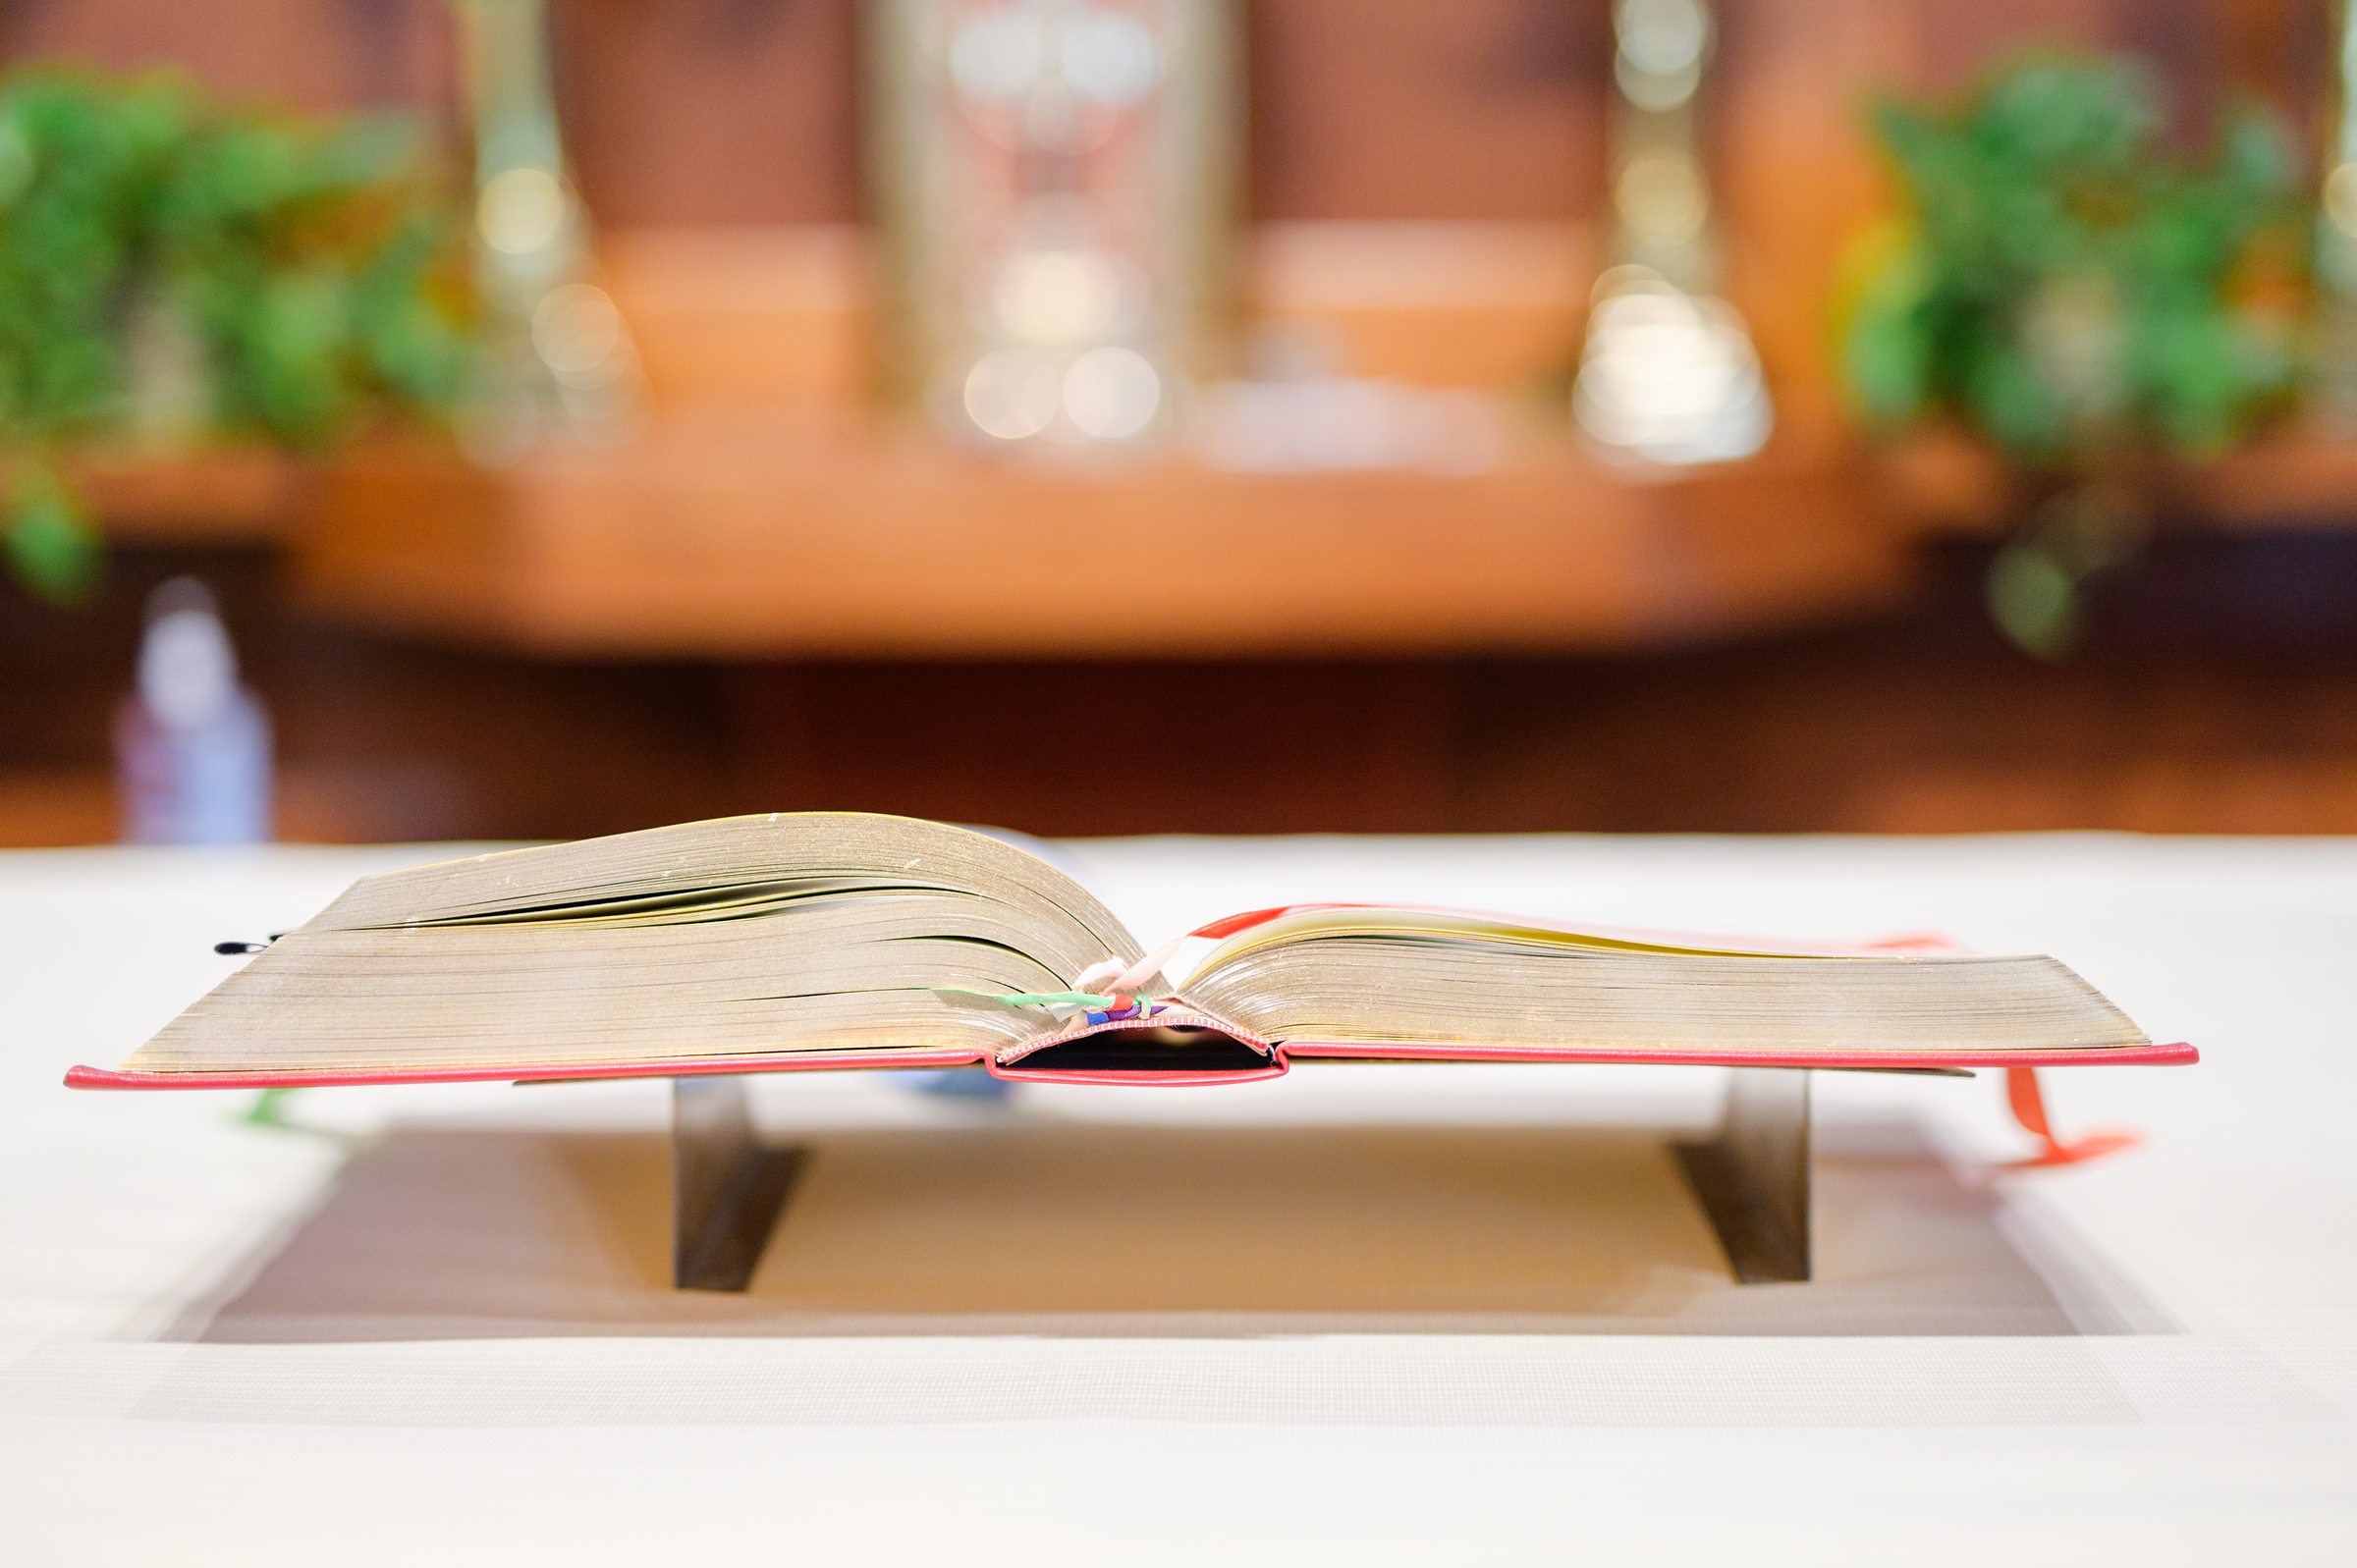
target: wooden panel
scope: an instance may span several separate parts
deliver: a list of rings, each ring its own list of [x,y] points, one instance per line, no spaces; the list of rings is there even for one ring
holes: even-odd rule
[[[1584,647],[1715,634],[1888,601],[1905,581],[1895,537],[1860,503],[1861,489],[1837,461],[1789,457],[1672,477],[1624,473],[1585,460],[1566,437],[1519,442],[1484,472],[1232,473],[1178,460],[1115,468],[996,461],[884,428],[770,420],[672,422],[625,449],[550,453],[490,472],[423,449],[377,449],[334,465],[297,556],[298,575],[310,602],[365,622],[551,652],[736,657],[787,655],[1217,658]]]
[[[2182,477],[2182,487],[2163,497],[2194,517],[2222,527],[2268,530],[2289,527],[2357,528],[2357,438],[2350,431],[2314,424],[2288,426],[2218,460],[2190,469]]]
[[[230,544],[270,542],[280,536],[301,505],[307,469],[301,462],[267,448],[245,447],[201,450],[168,455],[95,452],[82,455],[67,465],[70,478],[92,519],[107,538],[118,543]]]
[[[41,0],[0,6],[0,59],[70,62],[116,71],[164,67],[187,73],[221,93],[315,111],[419,105],[447,114],[458,98],[453,30],[445,0]]]
[[[66,613],[0,585],[0,678],[33,698],[0,713],[0,843],[111,835],[106,726],[131,674],[139,601],[161,575],[200,569],[218,588],[251,678],[272,707],[286,768],[287,832],[357,839],[587,835],[738,811],[829,805],[910,811],[1054,832],[1436,830],[1958,831],[2054,827],[2280,832],[2357,832],[2356,540],[2310,534],[2273,540],[2217,534],[2173,541],[2103,588],[2095,642],[2068,666],[2050,667],[2008,650],[1988,626],[1977,592],[1985,549],[1948,550],[1904,615],[1712,647],[1512,661],[811,663],[733,672],[695,663],[568,662],[371,636],[288,608],[264,553],[125,547],[95,604]],[[1006,715],[1049,724],[1105,712],[1146,714],[1166,732],[1221,736],[1248,766],[1175,768],[1149,748],[1112,748],[1080,768],[1067,746],[1007,743]]]
[[[1911,0],[1902,6],[1912,46],[1907,55],[1891,63],[1900,71],[1893,84],[1932,90],[1956,91],[1996,64],[2035,49],[2086,51],[2113,43],[2116,20],[2141,0]],[[1872,4],[1874,0],[1849,0],[1850,5]]]
[[[653,405],[663,409],[717,405],[755,405],[782,411],[851,407],[865,401],[873,381],[874,302],[873,254],[863,231],[850,224],[704,226],[625,230],[609,234],[600,247],[603,278],[631,329]]]
[[[1804,441],[1835,439],[1845,424],[1845,407],[1836,387],[1832,325],[1841,255],[1883,201],[1882,173],[1858,122],[1871,91],[1908,42],[1903,6],[1804,0],[1755,0],[1730,9],[1706,121],[1727,293],[1745,315],[1769,375],[1781,428]]]
[[[85,766],[56,768],[0,768],[0,847],[60,847],[114,842],[121,833],[123,816],[116,778],[107,767]],[[381,825],[370,813],[369,791],[351,776],[322,776],[300,767],[279,769],[274,779],[273,831],[281,840],[311,842],[350,842],[367,840]]]
[[[559,0],[557,33],[559,89],[569,147],[593,215],[608,226],[850,221],[857,214],[855,0]]]
[[[1591,230],[1570,223],[1284,223],[1259,226],[1242,236],[1241,291],[1246,335],[1280,333],[1289,352],[1322,370],[1437,386],[1519,387],[1562,374],[1572,361],[1598,258]],[[814,224],[634,229],[609,233],[601,249],[604,278],[632,328],[656,408],[755,405],[774,411],[852,408],[866,403],[873,380],[874,253],[862,231],[854,226]]]
[[[2259,647],[2269,611],[2215,592],[2246,576],[2240,546],[2211,540],[2106,586],[2091,646],[2059,668],[2029,659],[2002,645],[1978,603],[1984,552],[1958,552],[1934,580],[1936,592],[1902,619],[1731,649],[1571,664],[1489,666],[1460,680],[1453,823],[1535,830],[1576,820],[1623,831],[1842,831],[1935,833],[2106,828],[2153,832],[2357,832],[2357,651],[2346,635],[2346,587],[2338,642],[2289,628]],[[2188,594],[2207,614],[2172,613]]]
[[[1086,663],[1052,666],[968,662],[951,666],[763,667],[739,676],[747,794],[763,809],[822,808],[855,801],[902,813],[1078,835],[1168,830],[1220,821],[1240,832],[1435,831],[1448,826],[1454,791],[1453,688],[1445,670],[1412,664],[1198,665],[1184,670]],[[1053,737],[1093,733],[1107,722],[1142,727],[1150,736],[1189,736],[1211,749],[1181,765],[1162,743],[1088,746],[1085,753]],[[1011,742],[1011,725],[1036,739]]]
[[[1604,97],[1611,58],[1608,7],[1538,0],[1268,0],[1250,8],[1253,210],[1260,217],[1293,219],[1562,219],[1595,211],[1604,189]]]
[[[1242,295],[1251,328],[1297,335],[1333,372],[1435,386],[1522,387],[1564,375],[1575,361],[1588,300],[1602,258],[1593,227],[1569,222],[1285,222],[1262,224],[1248,237]]]
[[[2292,422],[2280,425],[2218,460],[2159,466],[2147,477],[2146,488],[2154,513],[2172,527],[2226,532],[2346,531],[2357,527],[2357,438],[2321,422]],[[1872,470],[1896,522],[1913,532],[1926,535],[2000,535],[2014,526],[2035,499],[2035,489],[1982,444],[1953,429],[1938,429],[1907,438],[1875,454]]]

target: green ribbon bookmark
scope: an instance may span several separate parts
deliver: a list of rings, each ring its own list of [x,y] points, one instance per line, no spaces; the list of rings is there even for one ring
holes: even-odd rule
[[[1014,1005],[1028,1006],[1069,1005],[1093,1008],[1109,1008],[1117,1005],[1117,999],[1111,996],[1080,992],[1000,994],[959,987],[942,987],[938,990],[982,997]]]

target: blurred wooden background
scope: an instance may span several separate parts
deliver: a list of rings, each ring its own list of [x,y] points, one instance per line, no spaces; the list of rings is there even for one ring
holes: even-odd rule
[[[875,640],[696,636],[596,618],[526,624],[530,583],[469,586],[468,611],[403,589],[457,514],[352,502],[353,464],[319,476],[231,457],[94,480],[117,549],[100,601],[69,613],[0,590],[0,843],[110,837],[105,730],[129,675],[139,596],[173,570],[214,580],[281,732],[285,833],[314,838],[583,835],[734,810],[848,805],[998,822],[1041,832],[1529,829],[1935,831],[2064,827],[2247,832],[2357,831],[2357,497],[2340,448],[2314,441],[2249,482],[2189,484],[2174,534],[2105,595],[2086,650],[2056,668],[2009,651],[1987,626],[1976,585],[2004,498],[1939,484],[1932,508],[1854,449],[1830,373],[1827,314],[1839,253],[1878,200],[1858,110],[1877,86],[1947,86],[2025,47],[2075,44],[2136,51],[2166,75],[2191,125],[2237,92],[2262,95],[2315,142],[2326,106],[2330,4],[2307,0],[1724,0],[1710,133],[1733,296],[1752,322],[1780,403],[1772,474],[1804,467],[1819,488],[1803,501],[1744,478],[1660,506],[1677,551],[1624,581],[1600,555],[1594,618],[1568,597],[1530,612],[1563,620],[1505,637],[1286,649],[1239,637],[1191,652],[1004,641],[954,655]],[[1607,0],[1257,0],[1245,6],[1251,96],[1244,303],[1349,370],[1440,385],[1535,386],[1569,363],[1597,252],[1610,47]],[[556,0],[560,86],[571,148],[669,441],[752,417],[814,420],[858,404],[867,379],[854,0]],[[13,0],[0,6],[0,59],[176,65],[224,89],[318,108],[421,106],[452,127],[456,78],[442,0]],[[1175,768],[1149,752],[1023,739],[1011,715],[1080,736],[1105,712],[1131,712],[1181,735],[1222,734],[1238,765]],[[1405,547],[1446,558],[1506,528],[1510,502],[1477,494],[1459,522]],[[1437,580],[1388,558],[1371,591],[1411,607]],[[1774,547],[1782,566],[1736,570],[1697,614],[1685,582]]]

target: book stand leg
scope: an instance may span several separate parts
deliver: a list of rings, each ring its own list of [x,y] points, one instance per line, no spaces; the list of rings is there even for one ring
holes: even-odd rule
[[[675,1288],[740,1292],[745,1288],[803,1162],[803,1150],[763,1146],[755,1137],[741,1077],[699,1076],[673,1079],[673,1240]]]
[[[1809,1073],[1806,1069],[1731,1068],[1722,1126],[1711,1141],[1675,1145],[1675,1153],[1741,1283],[1807,1280],[1811,1275]]]
[[[1731,1068],[1723,1123],[1714,1139],[1675,1145],[1675,1154],[1740,1282],[1804,1281],[1810,1277],[1810,1172],[1809,1073],[1804,1069]],[[754,1135],[742,1080],[730,1075],[673,1079],[674,1282],[679,1289],[743,1291],[803,1163],[803,1150],[764,1146]]]

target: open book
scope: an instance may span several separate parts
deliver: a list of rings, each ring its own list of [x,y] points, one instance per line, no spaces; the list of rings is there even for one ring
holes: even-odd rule
[[[984,1065],[1003,1076],[1096,1081],[1219,1082],[1272,1076],[1295,1060],[1329,1058],[1645,1061],[1909,1069],[2193,1060],[2190,1047],[2155,1045],[2110,1001],[2055,958],[1823,947],[1589,929],[1435,909],[1305,903],[1217,921],[1150,952],[1076,882],[1036,856],[986,835],[909,818],[812,812],[741,817],[463,859],[369,877],[262,950],[114,1071],[76,1067],[67,1082],[82,1087],[221,1087],[477,1079],[526,1080],[842,1067]]]

